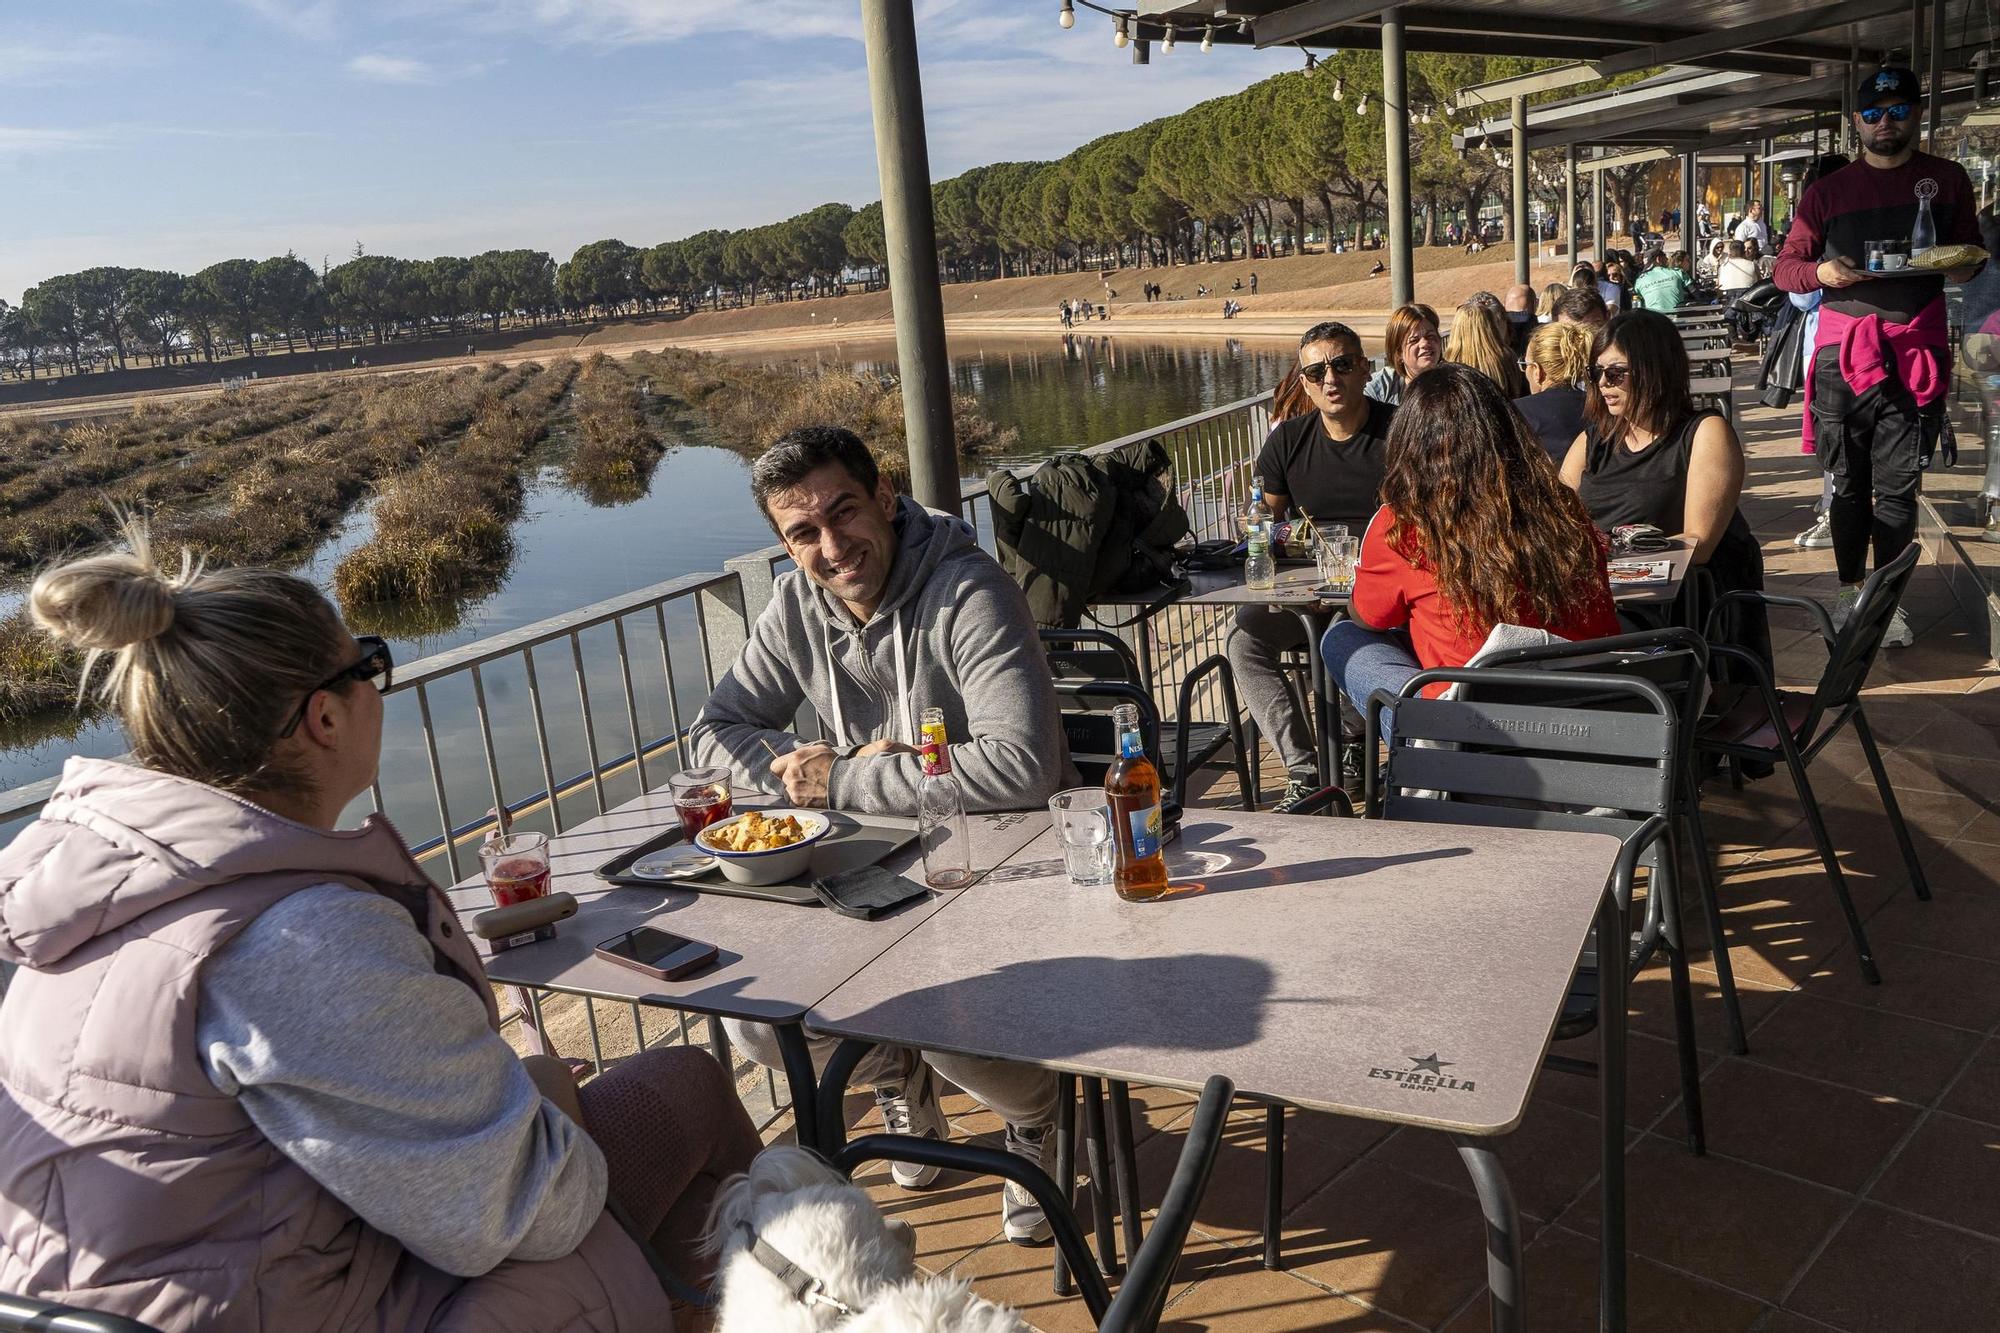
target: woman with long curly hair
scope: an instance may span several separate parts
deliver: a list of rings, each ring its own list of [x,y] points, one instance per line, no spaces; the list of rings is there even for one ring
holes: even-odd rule
[[[1511,330],[1507,323],[1504,308],[1490,293],[1478,293],[1458,308],[1444,353],[1445,361],[1465,365],[1486,375],[1510,400],[1528,395],[1529,389],[1512,348]]]
[[[1564,486],[1546,452],[1489,378],[1468,367],[1446,363],[1412,384],[1390,433],[1381,506],[1366,529],[1347,620],[1333,624],[1321,641],[1325,664],[1358,708],[1379,688],[1395,692],[1422,668],[1463,666],[1477,654],[1497,624],[1542,628],[1567,640],[1584,640],[1620,633],[1606,571],[1607,545],[1575,493]]]

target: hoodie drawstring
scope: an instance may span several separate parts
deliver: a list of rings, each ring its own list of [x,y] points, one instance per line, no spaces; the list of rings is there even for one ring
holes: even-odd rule
[[[891,630],[904,743],[914,746],[917,742],[910,693],[910,682],[901,625],[900,607],[892,615]],[[836,749],[846,749],[849,744],[840,697],[839,679],[841,672],[835,660],[828,619],[820,617],[822,648],[827,660],[831,719]]]

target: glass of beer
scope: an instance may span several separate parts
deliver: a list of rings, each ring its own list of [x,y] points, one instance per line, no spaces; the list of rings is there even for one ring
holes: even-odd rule
[[[686,768],[669,777],[669,786],[686,840],[692,843],[700,832],[711,824],[729,818],[733,812],[729,769],[719,767]]]
[[[482,867],[496,906],[506,907],[547,895],[550,885],[550,866],[547,836],[538,832],[523,832],[492,838],[480,847]]]

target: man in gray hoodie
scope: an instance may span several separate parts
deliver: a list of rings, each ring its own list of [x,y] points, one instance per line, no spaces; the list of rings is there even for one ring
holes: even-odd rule
[[[777,580],[774,597],[689,732],[695,762],[728,765],[736,782],[782,794],[796,805],[914,816],[920,779],[915,722],[928,706],[943,709],[951,763],[970,811],[1034,810],[1077,776],[1069,758],[1051,675],[1024,594],[996,561],[977,547],[968,524],[895,495],[860,438],[835,426],[795,430],[774,443],[752,466],[751,492],[798,567]],[[889,1130],[941,1138],[948,1133],[932,1069],[1002,1115],[1008,1149],[1050,1167],[1058,1083],[1052,1071],[978,1058],[878,1048],[856,1072],[856,1081],[871,1084]],[[1047,1239],[1049,1225],[1031,1196],[1010,1184],[1003,1191],[1004,1234],[1020,1244]],[[773,1034],[767,1026],[727,1022],[732,1041],[761,1064],[783,1063]],[[804,703],[823,722],[831,742],[807,741],[790,730]],[[892,1175],[908,1189],[931,1183],[939,1170],[896,1163]],[[813,1042],[815,1060],[824,1061],[835,1042]]]

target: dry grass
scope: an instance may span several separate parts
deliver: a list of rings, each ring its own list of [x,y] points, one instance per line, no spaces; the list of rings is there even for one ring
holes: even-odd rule
[[[625,366],[598,353],[587,362],[573,389],[571,403],[575,424],[573,448],[563,470],[566,483],[594,505],[608,506],[633,502],[647,494],[654,471],[667,450],[648,414],[646,396]]]
[[[455,449],[439,452],[385,484],[375,510],[375,534],[370,542],[346,556],[334,570],[334,585],[344,607],[350,610],[384,603],[431,602],[468,595],[498,582],[513,552],[511,523],[520,512],[524,491],[520,470],[528,450],[546,434],[550,416],[577,373],[576,362],[566,362],[536,373],[519,394],[484,405]]]
[[[805,367],[746,365],[678,348],[635,354],[630,363],[704,418],[719,443],[754,456],[787,431],[806,425],[832,424],[846,427],[861,436],[887,468],[896,469],[908,456],[900,385],[874,377]],[[1012,428],[1000,428],[984,415],[975,399],[960,395],[953,400],[958,451],[968,457],[1003,449],[1017,438]]]
[[[24,606],[0,620],[0,725],[12,729],[24,722],[68,707],[76,698],[83,657],[34,625]]]

